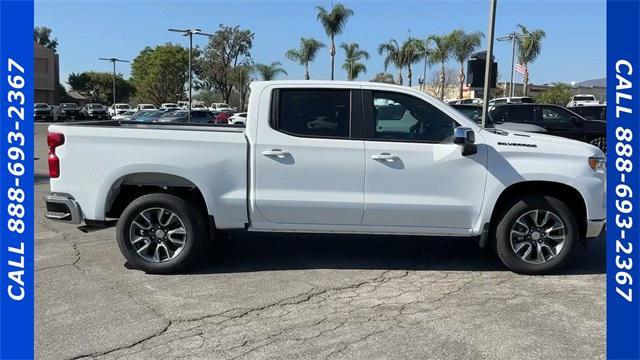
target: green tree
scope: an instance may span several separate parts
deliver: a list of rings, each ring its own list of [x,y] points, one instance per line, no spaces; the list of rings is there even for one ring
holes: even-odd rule
[[[251,49],[253,45],[254,33],[249,30],[244,30],[237,26],[228,26],[220,25],[219,28],[209,40],[208,45],[204,48],[202,59],[198,61],[195,70],[199,80],[199,87],[212,87],[222,94],[224,101],[228,102],[231,95],[234,89],[234,75],[236,68],[251,61]]]
[[[409,38],[402,43],[401,50],[401,54],[403,65],[407,67],[407,71],[408,85],[410,88],[412,85],[412,78],[413,76],[412,65],[424,59],[426,51],[425,47],[426,45],[424,42],[414,38]]]
[[[329,13],[325,8],[318,6],[316,7],[317,11],[317,18],[322,25],[327,35],[330,39],[331,72],[331,80],[334,80],[335,66],[335,53],[336,55],[335,37],[343,32],[345,26],[348,20],[354,13],[351,9],[347,8],[341,4],[336,4]]]
[[[395,82],[393,78],[393,75],[388,73],[382,72],[375,74],[375,77],[370,81],[373,82],[386,83],[391,84],[395,84]]]
[[[255,64],[255,70],[263,81],[268,81],[275,80],[281,74],[285,75],[289,75],[282,66],[281,62],[273,62],[270,64]]]
[[[249,60],[244,63],[240,64],[236,66],[231,75],[231,79],[232,83],[238,94],[239,98],[239,111],[245,111],[246,98],[248,94],[249,90],[249,85],[253,79],[252,74],[255,70],[254,66]]]
[[[40,27],[39,25],[34,28],[34,41],[43,46],[56,52],[58,44],[57,38],[51,38],[52,29],[45,26]]]
[[[366,73],[367,69],[365,64],[358,62],[363,59],[368,60],[370,57],[368,52],[364,50],[360,49],[359,44],[355,43],[343,43],[339,46],[345,51],[345,61],[342,67],[347,73],[347,79],[352,80],[357,79],[361,73]]]
[[[394,39],[392,39],[387,42],[379,45],[378,50],[379,55],[384,55],[384,65],[385,73],[390,65],[394,65],[398,70],[398,82],[401,86],[403,83],[403,77],[402,73],[404,66],[404,58],[403,60],[401,45]]]
[[[82,73],[71,73],[68,78],[67,82],[73,90],[87,97],[93,102],[110,103],[113,98],[113,77],[112,73],[104,72],[87,71]],[[128,81],[123,78],[121,74],[117,74],[115,79],[116,81],[116,101],[128,101],[130,97],[134,94],[135,90],[134,86]]]
[[[153,48],[149,47],[144,48],[137,57],[133,59],[131,67],[132,81],[136,87],[138,98],[141,101],[159,104],[167,102],[174,102],[176,98],[181,98],[184,93],[185,85],[188,79],[188,62],[189,50],[179,45],[167,43]]]
[[[439,63],[441,65],[440,76],[440,84],[439,95],[440,101],[444,99],[445,88],[446,78],[446,73],[445,64],[449,59],[452,53],[453,43],[450,35],[431,35],[428,39],[434,43],[434,47],[430,57],[431,64]]]
[[[484,36],[482,32],[478,32],[466,33],[463,29],[458,29],[449,34],[452,44],[452,53],[453,57],[460,65],[460,71],[458,76],[459,84],[459,91],[458,98],[462,100],[463,94],[463,90],[465,78],[464,63],[474,52],[480,45],[482,37]]]
[[[522,34],[527,35],[527,36],[518,38],[516,43],[517,47],[518,60],[520,64],[524,65],[527,70],[523,77],[523,95],[527,97],[529,77],[528,65],[534,62],[541,52],[542,39],[547,35],[543,30],[538,29],[530,31],[523,25],[519,24],[518,27]]]
[[[288,59],[297,63],[305,67],[305,80],[310,80],[309,69],[309,63],[315,60],[317,56],[319,50],[325,46],[325,45],[318,41],[314,39],[310,38],[301,38],[300,43],[300,47],[297,49],[291,49],[287,51],[285,55]]]
[[[538,95],[536,97],[536,102],[545,104],[566,105],[571,99],[572,95],[569,89],[568,85],[561,83],[554,83],[553,86],[547,89]]]

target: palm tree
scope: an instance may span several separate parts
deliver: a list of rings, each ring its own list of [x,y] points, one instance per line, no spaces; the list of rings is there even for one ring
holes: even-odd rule
[[[300,43],[300,48],[288,50],[285,55],[289,59],[305,67],[305,80],[310,80],[309,71],[309,63],[315,59],[320,48],[324,47],[325,45],[318,41],[314,39],[310,38],[301,38]]]
[[[410,88],[412,85],[412,78],[413,74],[412,69],[412,65],[424,59],[425,55],[425,44],[423,41],[413,38],[409,38],[401,45],[401,53],[402,61],[403,65],[407,67],[407,71],[408,85]]]
[[[385,73],[390,65],[394,65],[399,71],[398,76],[398,82],[401,86],[403,84],[403,80],[402,71],[404,67],[404,61],[400,44],[394,39],[392,39],[387,42],[379,45],[378,50],[379,55],[385,55],[384,64]]]
[[[255,64],[255,70],[260,76],[263,81],[268,81],[275,80],[280,74],[289,75],[282,66],[281,62],[273,62],[270,64]]]
[[[463,90],[465,77],[464,66],[465,61],[472,55],[476,48],[480,46],[482,37],[484,36],[482,32],[478,32],[466,33],[463,29],[458,29],[449,34],[452,44],[452,54],[456,61],[458,61],[460,65],[459,82],[459,99],[462,99],[463,95]]]
[[[532,63],[539,56],[541,49],[541,44],[542,40],[546,35],[544,31],[540,29],[530,31],[523,25],[519,24],[518,27],[522,34],[527,35],[527,36],[518,38],[517,43],[518,60],[526,69],[523,79],[523,96],[527,95],[529,77],[528,64]]]
[[[331,42],[330,48],[331,64],[331,80],[334,80],[335,64],[335,56],[336,52],[335,43],[335,36],[342,33],[349,17],[353,15],[353,11],[340,4],[336,4],[329,13],[325,8],[319,6],[316,7],[317,11],[317,19],[319,20]]]
[[[441,64],[439,97],[442,101],[444,99],[445,83],[445,64],[448,60],[451,54],[452,50],[452,45],[451,36],[447,35],[431,35],[428,39],[433,42],[435,46],[432,51],[430,60],[433,64],[437,63]]]
[[[365,64],[358,62],[359,60],[364,59],[368,60],[370,57],[368,52],[364,50],[360,49],[359,44],[355,43],[343,43],[339,46],[345,51],[345,62],[342,67],[347,73],[347,79],[352,80],[356,79],[361,73],[366,73],[367,68]]]

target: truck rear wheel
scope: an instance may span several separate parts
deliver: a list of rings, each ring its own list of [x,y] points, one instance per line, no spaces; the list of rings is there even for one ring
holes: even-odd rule
[[[191,265],[197,257],[206,234],[203,218],[188,202],[181,198],[170,194],[155,193],[145,195],[136,199],[127,206],[119,219],[117,226],[117,239],[120,250],[131,265],[136,268],[151,273],[172,273],[182,271]]]
[[[577,241],[578,233],[577,223],[571,211],[562,201],[550,196],[539,195],[537,196],[527,196],[511,203],[511,205],[501,218],[496,228],[496,246],[498,255],[502,262],[511,270],[518,273],[535,275],[550,273],[559,269],[569,257]]]

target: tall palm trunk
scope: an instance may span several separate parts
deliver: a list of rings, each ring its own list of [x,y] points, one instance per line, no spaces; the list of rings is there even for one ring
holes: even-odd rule
[[[310,80],[309,70],[309,66],[308,62],[306,63],[305,64],[305,80]]]
[[[445,64],[443,61],[441,65],[440,84],[440,100],[442,100],[444,99],[445,87],[445,80],[446,82],[445,75]]]
[[[411,64],[408,64],[408,74],[407,72],[408,80],[408,86],[411,87],[412,85],[412,69]]]
[[[403,77],[402,72],[403,68],[399,69],[398,77],[399,81],[399,85],[403,85]]]
[[[331,40],[331,47],[330,51],[331,59],[331,80],[334,80],[335,64],[335,58],[336,50],[335,45],[334,38],[332,35]]]
[[[528,87],[529,77],[528,70],[527,70],[524,75],[523,78],[523,96],[527,96],[528,91]]]
[[[460,64],[459,83],[459,97],[457,98],[462,99],[463,97],[463,90],[465,77],[464,68],[464,62],[461,62]]]

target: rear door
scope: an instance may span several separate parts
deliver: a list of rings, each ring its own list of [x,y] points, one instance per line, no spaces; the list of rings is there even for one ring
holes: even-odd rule
[[[260,114],[255,148],[254,193],[256,210],[265,221],[253,221],[256,228],[275,228],[267,224],[361,225],[364,208],[364,143],[362,139],[361,112],[351,109],[361,109],[361,95],[358,89],[342,88],[338,85],[325,88],[281,88],[272,90],[269,114]]]

